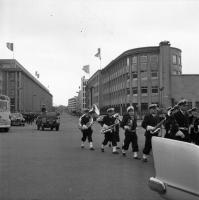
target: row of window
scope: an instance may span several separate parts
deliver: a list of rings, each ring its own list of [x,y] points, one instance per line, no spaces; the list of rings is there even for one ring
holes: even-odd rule
[[[158,94],[159,90],[158,86],[152,86],[151,91],[152,94]],[[141,94],[147,94],[148,92],[148,87],[141,87]],[[136,87],[132,88],[132,93],[133,95],[137,95],[138,93],[138,89],[139,88]],[[127,88],[127,95],[131,94],[130,93],[130,88]]]
[[[176,64],[181,65],[181,57],[176,55],[173,55],[172,58],[172,62],[174,65],[178,65]]]

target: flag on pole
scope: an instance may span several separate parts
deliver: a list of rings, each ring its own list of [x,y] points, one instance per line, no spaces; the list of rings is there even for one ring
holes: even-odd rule
[[[86,66],[83,66],[82,70],[87,73],[89,74],[90,72],[90,66],[88,65],[84,65]]]
[[[95,57],[98,57],[101,61],[101,50],[102,49],[98,48],[98,51],[95,55]]]
[[[6,45],[9,50],[13,51],[14,49],[14,44],[12,43],[7,42]]]
[[[35,75],[38,79],[39,77],[39,75],[37,71],[35,71]]]

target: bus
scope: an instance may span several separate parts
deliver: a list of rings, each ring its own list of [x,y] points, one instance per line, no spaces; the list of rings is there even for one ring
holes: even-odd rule
[[[10,98],[8,96],[4,95],[0,95],[0,130],[2,130],[6,132],[8,132],[11,126],[10,113]]]

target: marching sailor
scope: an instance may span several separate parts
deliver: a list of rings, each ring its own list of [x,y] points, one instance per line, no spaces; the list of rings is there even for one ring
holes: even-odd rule
[[[146,128],[145,135],[145,145],[143,151],[143,161],[146,162],[147,162],[147,158],[150,152],[152,147],[151,140],[152,136],[158,136],[158,133],[160,132],[156,132],[156,125],[163,119],[157,115],[157,104],[152,104],[150,105],[149,106],[149,113],[145,115],[141,125],[145,130]]]
[[[124,115],[121,123],[121,127],[125,130],[125,137],[122,149],[122,153],[124,157],[126,155],[126,151],[128,150],[130,142],[132,144],[132,148],[133,154],[134,159],[138,159],[138,147],[137,136],[136,132],[137,122],[134,111],[134,107],[133,106],[129,106],[127,109],[127,114]]]
[[[190,141],[191,143],[195,143],[195,145],[198,141],[198,132],[199,118],[198,114],[197,109],[195,106],[194,108],[192,108],[190,112],[191,112],[191,116],[189,118],[189,131]]]
[[[119,122],[119,120],[115,117],[114,116],[114,108],[110,108],[108,109],[107,110],[107,115],[103,117],[102,123],[103,129],[102,128],[102,133],[104,133],[104,141],[102,143],[101,147],[101,151],[104,152],[104,148],[110,140],[112,143],[112,149],[113,147],[112,153],[114,154],[118,154],[119,152],[117,150],[117,134],[115,128],[115,127]]]
[[[178,105],[179,109],[176,113],[173,114],[174,119],[176,123],[175,122],[175,126],[172,127],[172,131],[171,134],[173,139],[183,141],[189,142],[190,141],[189,132],[189,118],[187,110],[188,110],[188,104],[187,100],[183,99],[184,100],[179,101]]]
[[[82,139],[81,148],[84,148],[84,144],[86,140],[87,138],[90,146],[90,150],[94,150],[92,139],[92,132],[93,132],[92,128],[93,120],[92,113],[88,111],[90,110],[86,108],[85,110],[84,108],[84,113],[79,119],[79,126],[81,131],[83,135],[81,141]]]

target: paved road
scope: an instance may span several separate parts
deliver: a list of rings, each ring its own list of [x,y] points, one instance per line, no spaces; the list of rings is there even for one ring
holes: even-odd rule
[[[78,118],[64,114],[61,119],[62,124],[59,132],[53,131],[37,131],[35,126],[28,125],[24,127],[12,127],[9,133],[0,133],[0,200],[151,200],[158,200],[161,198],[147,187],[147,182],[150,176],[154,176],[154,170],[152,156],[148,163],[144,163],[140,160],[134,160],[130,151],[128,153],[126,158],[121,155],[112,155],[110,148],[108,146],[104,154],[100,150],[100,145],[103,138],[98,132],[100,127],[97,123],[94,128],[95,129],[94,138],[95,151],[90,151],[88,147],[82,150],[80,147],[80,141],[81,135],[77,127]],[[138,130],[139,137],[140,151],[142,150],[144,139],[143,130]]]

